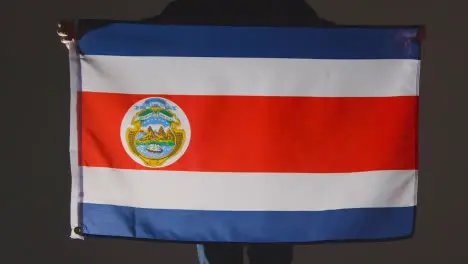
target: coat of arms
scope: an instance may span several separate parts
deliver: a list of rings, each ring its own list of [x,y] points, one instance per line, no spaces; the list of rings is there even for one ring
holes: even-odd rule
[[[190,128],[188,120],[184,112],[173,102],[164,98],[155,97],[145,99],[138,102],[131,107],[123,119],[121,130],[121,136],[123,145],[130,157],[138,163],[144,166],[157,168],[167,166],[173,163],[181,157],[187,148],[190,140]]]

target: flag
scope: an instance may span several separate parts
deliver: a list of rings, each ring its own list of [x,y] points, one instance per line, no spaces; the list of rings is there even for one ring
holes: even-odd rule
[[[70,146],[72,174],[71,229],[81,228],[83,235],[113,236],[178,241],[213,242],[308,242],[338,240],[379,239],[406,237],[412,235],[417,199],[417,143],[420,45],[407,40],[419,31],[411,27],[381,28],[377,27],[297,28],[257,27],[183,26],[114,23],[87,33],[70,49],[71,97],[71,135]],[[84,237],[72,231],[73,238]]]

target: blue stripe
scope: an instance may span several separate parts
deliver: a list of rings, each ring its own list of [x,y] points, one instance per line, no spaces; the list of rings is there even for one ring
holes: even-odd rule
[[[293,28],[271,27],[239,27],[205,26],[171,26],[140,24],[112,24],[105,27],[91,31],[84,35],[79,42],[79,46],[84,54],[91,55],[138,56],[172,56],[195,57],[282,58],[335,59],[420,59],[420,48],[418,44],[406,41],[410,37],[415,37],[419,29],[415,28]]]
[[[404,237],[411,235],[413,230],[413,221],[416,207],[390,208],[349,209],[324,211],[292,212],[245,212],[223,211],[197,211],[175,210],[145,209],[107,205],[83,204],[83,229],[85,234],[96,235],[128,237],[178,241],[211,242],[308,242],[336,240],[363,239],[382,239]]]

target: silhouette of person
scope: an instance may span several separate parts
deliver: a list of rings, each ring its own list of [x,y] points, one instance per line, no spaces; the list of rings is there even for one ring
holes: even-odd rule
[[[333,22],[320,18],[310,6],[301,0],[176,0],[168,5],[161,14],[142,20],[148,23],[179,25],[207,25],[230,26],[267,26],[290,27],[320,27],[335,26]],[[197,245],[198,255],[200,264],[241,264],[243,260],[243,245],[224,243],[209,243]],[[251,244],[246,246],[249,259],[251,264],[291,264],[293,259],[293,244]],[[73,32],[73,26],[68,22],[60,22],[58,33],[63,43],[67,44],[73,39],[79,39],[85,32],[106,24],[94,21],[90,22],[83,21],[80,25],[80,32]]]

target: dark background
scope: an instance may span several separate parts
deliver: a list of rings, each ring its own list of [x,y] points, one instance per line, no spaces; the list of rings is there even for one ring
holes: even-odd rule
[[[0,263],[19,263],[103,264],[144,263],[197,263],[194,245],[93,238],[83,241],[69,240],[69,198],[70,184],[68,146],[69,120],[69,79],[67,51],[59,42],[55,32],[57,20],[65,18],[138,19],[158,14],[169,1],[149,0],[11,0],[0,3],[1,33],[1,62],[0,81],[2,150],[7,149],[1,160],[2,206],[0,212]],[[420,150],[419,207],[414,238],[407,240],[373,243],[349,243],[297,246],[294,264],[375,263],[381,264],[432,263],[468,263],[468,206],[468,164],[467,146],[468,124],[468,74],[467,65],[468,33],[467,0],[314,0],[309,1],[321,16],[341,24],[390,25],[425,24],[427,28],[427,39],[423,47],[420,117]]]

